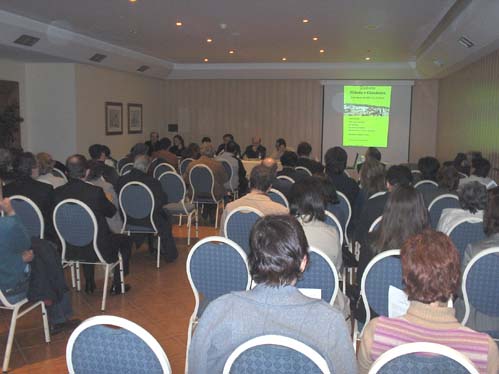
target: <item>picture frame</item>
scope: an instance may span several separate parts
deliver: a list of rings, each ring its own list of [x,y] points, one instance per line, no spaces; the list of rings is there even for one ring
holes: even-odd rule
[[[123,107],[122,103],[112,102],[105,102],[105,131],[106,135],[119,135],[123,134]]]
[[[142,104],[134,104],[130,103],[128,106],[128,134],[143,134],[143,108]]]

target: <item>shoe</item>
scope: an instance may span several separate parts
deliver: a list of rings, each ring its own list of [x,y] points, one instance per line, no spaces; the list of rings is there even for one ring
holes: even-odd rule
[[[72,319],[66,321],[62,324],[65,329],[71,330],[75,328],[79,325],[80,325],[82,321],[79,319]]]
[[[111,295],[116,295],[121,294],[121,286],[119,285],[113,285],[110,290]],[[132,289],[131,285],[127,284],[125,284],[125,293],[126,293]]]
[[[50,325],[49,329],[50,333],[51,336],[56,335],[60,333],[64,330],[64,323],[58,323],[60,324],[56,324]]]

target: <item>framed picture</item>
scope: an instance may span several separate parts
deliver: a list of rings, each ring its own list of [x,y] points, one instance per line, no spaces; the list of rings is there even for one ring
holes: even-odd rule
[[[142,104],[128,104],[128,134],[140,134],[143,132],[142,111]]]
[[[123,107],[122,103],[106,102],[105,105],[105,121],[106,121],[105,125],[106,135],[119,135],[123,133]]]

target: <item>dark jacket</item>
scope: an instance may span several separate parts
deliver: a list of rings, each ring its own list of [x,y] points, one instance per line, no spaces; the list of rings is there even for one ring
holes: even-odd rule
[[[313,175],[318,175],[323,174],[324,170],[324,165],[323,165],[319,162],[315,161],[315,160],[304,157],[298,157],[297,167],[298,166],[306,167]]]
[[[332,182],[337,191],[341,192],[346,196],[349,201],[352,208],[353,209],[358,194],[360,189],[356,181],[348,176],[344,173],[339,173],[341,174],[336,174],[328,175],[328,179]]]
[[[283,167],[283,168],[281,171],[277,172],[277,176],[287,176],[291,178],[296,182],[297,182],[304,178],[304,175],[296,171],[294,168],[290,167]]]
[[[364,205],[359,218],[358,223],[355,229],[355,240],[359,242],[362,246],[366,244],[368,232],[372,224],[378,217],[382,215],[387,201],[389,196],[389,192],[384,194],[367,200]]]
[[[242,157],[246,157],[245,156],[249,159],[264,159],[266,156],[266,149],[264,146],[260,145],[258,146],[256,151],[254,150],[253,149],[252,145],[248,145],[245,150],[245,151],[242,156]]]

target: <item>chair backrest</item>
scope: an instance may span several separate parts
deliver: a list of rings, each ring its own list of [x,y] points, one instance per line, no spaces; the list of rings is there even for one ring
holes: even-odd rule
[[[189,253],[186,264],[186,269],[189,281],[195,297],[195,306],[194,315],[199,315],[200,295],[202,298],[203,304],[206,305],[218,297],[233,291],[241,291],[248,290],[251,282],[247,262],[247,256],[241,247],[231,240],[223,237],[213,236],[198,241],[192,248]]]
[[[186,171],[189,165],[194,159],[190,158],[186,158],[180,162],[179,171],[182,176]]]
[[[234,186],[232,185],[233,181],[234,170],[228,161],[224,159],[218,159],[222,164],[226,173],[228,177],[228,180],[230,184],[231,191],[234,193],[238,186]]]
[[[387,191],[381,191],[377,192],[370,196],[369,199],[371,199],[375,198],[379,196],[381,196],[387,193]]]
[[[366,319],[365,324],[368,323],[371,317],[370,308],[380,316],[388,316],[388,294],[390,285],[400,289],[404,289],[402,278],[402,270],[400,258],[400,250],[395,249],[385,251],[379,254],[372,259],[367,266],[363,274],[361,282],[361,293],[366,311]]]
[[[69,374],[81,374],[106,373],[110,374],[129,373],[141,373],[168,374],[172,372],[168,358],[158,341],[145,329],[131,321],[117,316],[103,315],[89,318],[83,322],[74,330],[69,339],[66,348],[66,357]]]
[[[162,190],[167,194],[168,198],[168,203],[179,203],[184,202],[186,194],[186,188],[185,183],[180,175],[175,172],[171,171],[167,171],[159,176],[159,181],[162,187]]]
[[[12,206],[16,213],[27,230],[30,237],[38,237],[42,239],[44,238],[45,225],[43,216],[39,208],[32,200],[25,196],[19,195],[12,195],[10,199]]]
[[[59,169],[54,167],[52,170],[52,173],[56,176],[60,177],[64,179],[67,184],[68,180],[68,179],[64,172]]]
[[[321,289],[321,297],[324,301],[333,305],[338,293],[339,285],[339,277],[336,269],[331,259],[320,250],[312,247],[309,247],[309,262],[307,267],[301,278],[297,281],[296,286],[298,288],[302,288]]]
[[[66,260],[66,252],[68,244],[74,247],[87,247],[91,244],[99,261],[105,263],[97,245],[98,227],[96,217],[90,208],[84,203],[75,199],[65,199],[57,204],[53,213],[53,221],[55,229],[62,244],[62,259]]]
[[[281,175],[276,177],[278,178],[276,179],[279,179],[283,181],[288,182],[292,184],[296,183],[295,182],[291,177],[285,175]]]
[[[447,234],[450,238],[459,252],[461,260],[463,259],[465,250],[468,244],[479,242],[485,238],[485,234],[483,230],[483,224],[482,220],[474,219],[471,221],[465,218],[455,223],[455,225],[450,228]]]
[[[289,203],[287,199],[283,193],[275,189],[270,189],[268,193],[267,194],[270,198],[271,200],[284,206],[289,209]]]
[[[383,217],[381,216],[380,216],[374,220],[370,227],[368,232],[372,232],[376,230],[380,224]]]
[[[462,292],[465,305],[465,315],[462,322],[463,326],[467,323],[470,313],[470,305],[479,312],[488,316],[499,318],[499,247],[494,247],[482,251],[472,258],[466,267],[463,273],[462,284]]]
[[[322,355],[312,348],[304,343],[292,338],[278,335],[265,335],[251,339],[237,347],[228,358],[223,369],[223,374],[236,373],[282,373],[286,372],[314,374],[325,373],[331,373],[331,369],[328,366],[327,362]]]
[[[189,182],[192,189],[192,200],[195,201],[200,198],[211,198],[215,203],[216,199],[214,193],[214,175],[211,169],[206,165],[198,164],[191,168],[189,175]]]
[[[478,374],[479,372],[468,358],[457,350],[444,345],[426,342],[415,342],[400,345],[385,352],[374,362],[369,371],[369,374],[422,373],[441,373]]]
[[[338,233],[338,234],[340,241],[340,245],[343,246],[344,239],[343,230],[340,222],[336,216],[332,213],[326,210],[325,213],[325,220],[324,222],[328,225],[335,227]]]
[[[452,194],[445,194],[438,196],[432,200],[428,207],[430,220],[432,228],[436,229],[437,225],[442,213],[443,209],[450,208],[460,208],[459,199],[456,195]]]
[[[415,189],[424,194],[428,192],[434,191],[438,189],[438,184],[435,182],[431,180],[421,180],[414,185]]]
[[[123,218],[123,231],[126,228],[128,217],[135,219],[143,219],[148,217],[150,220],[150,225],[156,232],[157,229],[153,219],[153,215],[155,207],[155,202],[153,193],[146,185],[141,182],[135,181],[131,181],[123,186],[119,193],[119,205],[121,209]]]
[[[119,172],[120,172],[122,167],[126,164],[129,159],[125,157],[117,161],[116,168],[118,171]]]
[[[133,169],[133,163],[127,163],[123,165],[119,171],[120,176],[125,175],[125,174]]]
[[[348,233],[348,229],[352,214],[352,209],[350,203],[348,199],[344,194],[337,190],[336,192],[339,202],[338,204],[330,205],[328,206],[328,210],[332,212],[339,219],[342,226],[343,232],[345,236],[345,241],[349,244]],[[335,209],[341,210],[342,214],[336,214]]]
[[[224,223],[223,222],[225,237],[232,240],[242,248],[246,254],[249,254],[250,248],[249,241],[251,229],[257,220],[261,217],[263,217],[263,213],[252,207],[243,206],[235,209],[229,213]]]
[[[157,179],[159,178],[159,176],[166,172],[170,171],[172,172],[176,172],[175,167],[167,163],[163,162],[164,163],[159,163],[158,165],[154,167],[153,173],[153,177]]]
[[[296,166],[295,169],[296,172],[301,175],[306,176],[312,176],[312,172],[307,168],[303,166]]]

